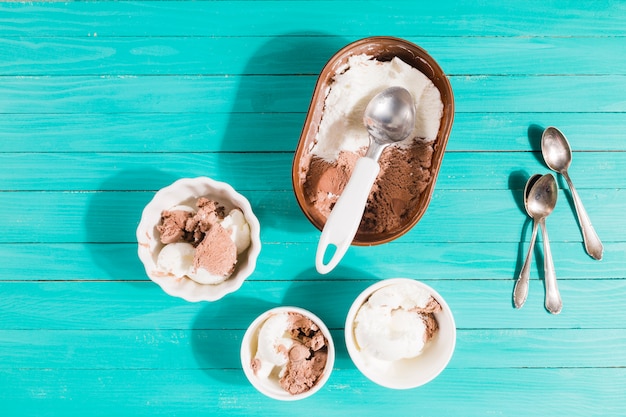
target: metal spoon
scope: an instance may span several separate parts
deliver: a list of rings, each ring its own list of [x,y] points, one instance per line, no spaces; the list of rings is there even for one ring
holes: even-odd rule
[[[358,160],[349,181],[330,214],[322,231],[316,254],[316,268],[319,273],[324,274],[330,272],[339,262],[346,252],[356,234],[373,184],[380,170],[378,160],[385,147],[392,143],[403,140],[409,136],[415,126],[415,105],[411,94],[405,89],[401,87],[390,87],[377,94],[368,104],[364,113],[363,122],[369,134],[370,142],[366,155]],[[324,264],[324,255],[330,245],[335,245],[335,251],[328,263]]]
[[[538,223],[534,218],[531,239],[526,258],[515,286],[514,291],[514,303],[516,308],[521,308],[524,304],[527,298],[529,285],[530,266],[538,229]],[[530,177],[527,182],[524,189],[524,204],[526,211],[532,219],[532,217],[528,207],[528,196],[533,185],[541,178],[541,174],[535,174]]]
[[[567,171],[570,165],[572,158],[572,153],[568,142],[565,136],[561,131],[554,127],[549,127],[544,130],[542,137],[541,145],[543,157],[548,167],[554,171],[560,173],[565,179],[572,194],[579,223],[582,230],[583,239],[586,251],[592,257],[597,260],[601,260],[603,255],[603,245],[593,227],[580,198],[576,191]]]
[[[553,314],[557,314],[561,311],[562,303],[557,284],[555,271],[547,232],[545,224],[545,219],[553,210],[556,204],[558,191],[555,178],[552,174],[546,174],[541,177],[532,187],[528,196],[527,205],[528,212],[534,220],[540,224],[542,231],[544,251],[544,275],[546,291],[545,298],[545,308]]]

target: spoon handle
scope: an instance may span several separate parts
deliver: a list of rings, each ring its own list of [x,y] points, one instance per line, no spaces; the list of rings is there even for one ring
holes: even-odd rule
[[[516,308],[521,308],[524,304],[527,298],[529,286],[530,266],[538,229],[538,222],[534,221],[533,226],[531,239],[526,258],[515,286],[514,291],[514,303]]]
[[[319,273],[324,274],[331,272],[343,257],[357,232],[367,201],[369,194],[380,169],[377,161],[367,157],[358,159],[349,181],[332,210],[323,229],[317,249],[316,256],[316,268]],[[328,264],[324,264],[324,256],[331,245],[335,245],[335,250]]]
[[[562,173],[570,189],[573,199],[578,219],[582,232],[585,249],[590,256],[597,260],[601,260],[603,255],[603,245],[593,227],[585,209],[579,196],[566,170],[562,172]]]
[[[562,306],[562,302],[558,288],[553,260],[546,227],[545,224],[545,219],[541,219],[541,223],[544,251],[544,277],[546,290],[545,299],[545,306],[548,311],[554,314],[560,313]]]

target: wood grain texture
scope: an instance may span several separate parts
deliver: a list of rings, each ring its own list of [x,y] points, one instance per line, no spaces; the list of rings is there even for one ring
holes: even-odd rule
[[[370,254],[387,262],[369,266],[369,273],[378,276],[414,276],[419,279],[454,280],[510,280],[517,277],[521,268],[528,245],[530,231],[526,230],[523,242],[448,242],[444,245],[439,242],[412,242],[404,240],[373,248],[362,249],[355,247],[350,249],[342,262],[355,268],[362,264]],[[0,281],[30,281],[36,279],[42,281],[148,281],[147,277],[137,257],[135,243],[4,243],[0,244],[0,251],[5,255]],[[602,263],[580,255],[584,252],[582,241],[564,242],[552,240],[551,244],[553,255],[558,261],[558,276],[560,280],[612,279],[626,279],[624,264],[626,257],[626,242],[612,242],[606,245]],[[272,242],[264,241],[261,258],[254,275],[248,280],[277,281],[292,280],[297,271],[308,269],[315,256],[317,242]],[[540,279],[543,269],[542,250],[537,247],[531,269],[531,277],[541,285]],[[329,275],[338,279],[361,279],[361,274],[350,275],[340,271]]]
[[[136,241],[135,233],[143,208],[155,194],[150,191],[101,191],[87,192],[80,191],[50,192],[30,191],[0,193],[3,203],[0,207],[0,216],[7,229],[0,237],[0,242],[15,243],[51,242],[58,243],[87,242],[130,243]],[[526,234],[529,220],[519,199],[520,190],[474,190],[452,189],[435,191],[426,213],[415,227],[399,240],[403,242],[519,242]],[[318,236],[313,226],[307,222],[291,191],[272,191],[272,199],[267,198],[268,191],[244,191],[263,227],[261,237],[264,242],[317,242]],[[622,219],[621,209],[626,203],[626,190],[620,189],[580,190],[598,233],[608,242],[622,242],[623,231],[612,226]],[[548,228],[559,232],[553,234],[552,241],[581,241],[573,207],[568,204],[564,190],[558,195],[561,202],[547,220]],[[14,207],[28,207],[35,200],[44,205],[40,208],[15,212]]]
[[[291,177],[293,152],[256,153],[214,152],[121,153],[99,152],[96,159],[93,152],[43,153],[21,152],[17,153],[0,153],[0,163],[7,171],[4,177],[0,178],[0,191],[131,191],[142,190],[158,180],[153,177],[153,170],[147,167],[158,167],[159,177],[198,176],[208,176],[230,183],[240,191],[291,191],[293,187]],[[509,190],[513,192],[521,191],[529,175],[533,173],[545,173],[549,171],[540,152],[447,152],[436,182],[438,190]],[[626,179],[620,173],[626,171],[626,152],[575,152],[569,174],[582,194],[588,189],[620,189],[626,187]],[[561,188],[569,189],[562,177],[559,183]]]
[[[456,36],[532,35],[537,36],[623,36],[626,19],[623,2],[599,1],[582,8],[577,1],[535,0],[521,4],[511,3],[502,4],[496,0],[477,2],[469,0],[458,2],[419,3],[409,0],[390,2],[368,2],[358,5],[353,1],[336,2],[327,0],[317,2],[295,1],[214,1],[185,3],[172,1],[155,2],[83,3],[69,7],[62,4],[27,5],[11,4],[2,7],[7,12],[1,22],[5,36],[146,36],[151,34],[173,36],[202,36],[239,35],[270,36],[287,33],[298,33],[304,36],[319,33],[329,33],[362,37],[392,31],[399,36],[435,35]]]
[[[244,75],[317,75],[330,56],[346,44],[361,38],[327,35],[307,36],[286,33],[274,36],[201,37],[141,36],[109,37],[100,36],[64,37],[6,37],[0,40],[0,71],[5,75],[171,75],[194,74],[214,75],[219,74]],[[504,75],[595,75],[626,74],[626,45],[621,36],[565,37],[523,36],[460,36],[457,44],[449,42],[449,38],[441,36],[406,36],[407,40],[421,46],[436,58],[442,57],[439,63],[448,75],[479,74]]]
[[[307,111],[316,76],[289,75],[284,77],[266,76],[200,76],[194,75],[168,76],[165,83],[162,76],[0,76],[0,112],[13,114],[36,113],[57,113],[70,115],[77,113],[209,113],[217,110],[242,113]],[[455,111],[460,113],[493,112],[555,112],[626,112],[626,103],[621,92],[626,84],[626,75],[568,76],[481,76],[450,76],[454,94],[464,99],[456,102]]]
[[[385,410],[397,413],[418,409],[421,416],[453,415],[475,416],[494,415],[508,415],[521,410],[528,414],[537,415],[565,413],[570,416],[583,417],[601,412],[604,416],[619,417],[625,411],[621,398],[626,380],[626,371],[622,368],[569,369],[565,368],[533,369],[508,368],[476,371],[472,369],[448,369],[437,379],[426,386],[410,392],[389,390],[374,385],[354,369],[336,370],[326,386],[314,398],[306,402],[325,415],[336,415],[338,410],[349,410],[365,416],[378,416],[381,402],[388,403]],[[105,416],[123,411],[136,416],[170,415],[173,409],[179,414],[204,413],[222,413],[227,409],[229,415],[248,416],[251,410],[262,410],[263,415],[276,416],[298,413],[304,404],[300,402],[286,402],[270,401],[250,387],[240,370],[103,370],[0,371],[0,378],[15,387],[11,389],[11,404],[23,416],[81,415],[86,409],[93,416]],[[519,392],[535,392],[531,403]],[[549,381],[552,389],[536,389]],[[449,400],[452,392],[456,401]]]
[[[0,400],[3,416],[294,415],[308,409],[320,415],[519,416],[624,416],[626,376],[626,250],[624,210],[626,206],[626,2],[609,0],[581,3],[573,0],[485,1],[141,1],[50,3],[0,3],[0,360]],[[455,121],[430,206],[419,223],[404,237],[377,247],[351,247],[340,266],[326,277],[316,273],[313,260],[320,233],[306,220],[294,197],[290,178],[292,160],[318,73],[333,53],[350,42],[372,35],[400,36],[427,49],[450,77],[456,99]],[[238,291],[215,303],[190,303],[167,295],[147,277],[138,258],[135,233],[143,208],[157,190],[180,178],[202,175],[228,182],[249,199],[262,225],[262,249],[257,268]],[[452,309],[457,327],[457,345],[450,364],[439,377],[419,389],[394,391],[377,386],[362,375],[349,358],[343,339],[346,313],[355,297],[368,286],[391,276],[421,279],[442,294]],[[295,305],[314,311],[330,328],[338,353],[331,379],[316,396],[293,404],[270,400],[253,389],[242,372],[238,351],[245,329],[258,314],[279,305]],[[529,299],[520,311],[513,307],[512,292],[530,241],[530,222],[523,208],[522,191],[529,174],[548,172],[540,152],[540,133],[549,125],[558,126],[568,137],[574,154],[570,173],[605,248],[601,263],[585,255],[569,189],[558,175],[558,205],[547,222],[564,308],[557,317],[545,312],[541,237],[533,255]]]
[[[290,280],[276,281],[247,281],[237,293],[227,296],[218,303],[201,303],[193,304],[168,296],[154,283],[146,281],[122,282],[0,282],[0,288],[6,296],[0,305],[5,330],[101,330],[154,328],[159,329],[186,329],[190,327],[205,329],[244,329],[260,314],[270,308],[281,305],[295,305],[310,310],[323,319],[329,328],[342,329],[349,309],[353,301],[361,292],[381,278],[371,273],[344,265],[332,278],[320,279],[312,266],[293,271]],[[465,280],[461,278],[452,280],[421,280],[437,290],[446,300],[453,312],[458,329],[542,328],[553,329],[625,329],[624,321],[616,321],[613,317],[624,317],[626,307],[621,300],[626,294],[626,282],[615,279],[565,280],[558,282],[564,302],[563,313],[554,317],[543,309],[543,284],[539,280],[531,282],[528,300],[523,309],[515,310],[512,305],[513,280]],[[342,280],[341,275],[351,277]]]
[[[239,349],[245,329],[146,329],[84,330],[40,330],[36,339],[29,330],[0,330],[0,372],[15,369],[33,371],[50,369],[75,370],[169,370],[174,371],[199,369],[218,371],[225,369],[240,370],[241,364]],[[626,366],[626,352],[620,349],[626,341],[626,329],[459,329],[455,354],[448,367],[452,369],[466,369],[469,362],[476,369],[539,368],[613,368]],[[331,330],[332,338],[339,344],[334,369],[339,370],[352,369],[352,363],[345,348],[340,344],[344,337],[343,329]],[[33,356],[28,353],[34,350],[47,350],[48,356]],[[108,352],[106,356],[92,346],[100,346]],[[482,353],[490,351],[494,354],[487,356]]]
[[[222,113],[214,111],[210,113],[156,113],[136,114],[118,113],[74,114],[70,117],[63,114],[0,114],[2,152],[72,153],[76,152],[119,153],[122,158],[126,153],[237,152],[294,152],[305,120],[305,110],[301,112],[285,113]],[[626,124],[626,113],[456,113],[451,136],[446,149],[451,152],[470,151],[497,152],[501,151],[538,152],[540,133],[547,125],[559,126],[570,142],[573,152],[594,151],[626,151],[626,143],[621,132],[614,127]],[[575,163],[572,169],[581,168]],[[62,128],[63,136],[57,134]]]

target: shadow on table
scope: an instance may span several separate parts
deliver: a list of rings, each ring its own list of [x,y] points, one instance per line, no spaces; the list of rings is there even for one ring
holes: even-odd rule
[[[317,31],[287,33],[271,38],[252,53],[242,72],[228,120],[219,155],[216,175],[222,181],[228,182],[236,189],[248,198],[264,230],[276,229],[302,235],[310,232],[306,218],[296,205],[291,183],[292,155],[297,145],[317,76],[331,56],[348,43],[345,38]],[[257,160],[268,162],[252,166],[241,166],[232,162],[232,152],[252,152]],[[254,138],[250,138],[251,128],[245,124],[251,114],[262,115],[263,125],[258,127]],[[248,192],[250,185],[245,178],[253,178],[264,187],[260,192]],[[267,88],[262,85],[262,77],[273,83],[288,80],[283,88]],[[276,155],[286,153],[291,154],[282,158]],[[306,96],[302,98],[302,91],[306,91]]]
[[[248,296],[241,296],[236,293],[228,295],[222,300],[206,304],[196,316],[192,324],[193,333],[192,340],[192,349],[199,367],[212,379],[217,379],[222,382],[234,385],[249,384],[241,368],[240,355],[241,342],[247,327],[257,317],[269,309],[280,306],[296,306],[310,311],[319,317],[339,339],[335,340],[336,355],[338,360],[346,360],[348,356],[343,339],[343,327],[348,310],[357,295],[377,278],[370,274],[348,268],[339,267],[322,281],[314,268],[310,268],[295,276],[280,303],[272,302]],[[219,334],[228,334],[232,337],[214,337]],[[236,328],[230,330],[227,323]],[[234,372],[220,372],[227,369]]]
[[[542,126],[537,124],[530,124],[527,131],[530,149],[532,150],[534,155],[538,162],[544,165],[544,161],[541,152],[541,140],[543,132],[546,129]]]
[[[334,342],[337,360],[346,360],[348,356],[343,337],[346,317],[351,305],[359,294],[379,278],[365,271],[346,267],[339,266],[327,275],[320,275],[314,267],[308,268],[297,275],[283,297],[283,305],[296,306],[307,310],[318,316],[335,336]]]
[[[248,382],[241,368],[240,352],[242,339],[245,332],[245,327],[249,324],[259,315],[265,311],[278,306],[278,304],[269,302],[256,298],[240,296],[235,293],[228,295],[222,299],[208,304],[201,309],[194,319],[192,326],[193,331],[192,342],[193,353],[200,369],[213,379],[218,379],[223,382],[235,385],[247,384]],[[220,323],[233,323],[232,317],[240,317],[244,312],[247,316],[242,320],[243,324],[236,329],[228,330],[220,330],[225,327]],[[229,334],[233,337],[213,337],[219,334]],[[232,370],[234,372],[217,372],[225,369]]]
[[[252,54],[243,70],[230,113],[216,167],[215,178],[228,183],[249,199],[253,209],[261,224],[263,236],[272,229],[302,234],[311,232],[311,226],[295,204],[295,197],[291,191],[291,158],[275,158],[276,154],[295,151],[302,125],[295,126],[293,114],[300,113],[303,124],[310,97],[295,97],[291,88],[279,88],[259,94],[259,76],[301,76],[286,85],[292,87],[298,83],[311,83],[310,95],[313,93],[314,79],[331,56],[348,42],[344,38],[318,32],[309,31],[289,33],[269,39]],[[247,325],[263,312],[279,305],[264,300],[239,296],[235,293],[205,307],[199,312],[193,324],[194,332],[193,351],[200,368],[205,369],[208,375],[232,384],[247,383],[243,372],[212,372],[217,369],[240,368],[240,345]],[[207,340],[210,333],[201,330],[220,328],[216,322],[225,317],[237,317],[243,314],[247,316],[242,329],[232,330],[232,338],[216,340]],[[246,146],[251,129],[245,126],[247,114],[268,115],[266,123],[282,123],[280,119],[284,114],[286,124],[291,122],[291,127],[260,126],[257,137],[253,139],[251,147]],[[263,159],[264,155],[269,156],[267,164],[249,167],[240,166],[232,162],[233,152],[246,152],[257,153],[256,158]],[[263,178],[279,179],[279,184],[266,183],[261,190],[251,188],[246,178],[254,178],[257,182]],[[303,103],[299,107],[285,109],[284,103]],[[262,253],[259,262],[263,262]]]
[[[98,268],[106,274],[109,279],[132,282],[146,281],[148,278],[138,257],[135,233],[145,206],[152,198],[157,190],[173,182],[175,178],[171,175],[152,168],[139,168],[131,170],[125,170],[106,179],[93,194],[90,198],[84,220],[86,233],[86,240],[94,262]],[[153,191],[133,191],[135,190],[155,190]]]

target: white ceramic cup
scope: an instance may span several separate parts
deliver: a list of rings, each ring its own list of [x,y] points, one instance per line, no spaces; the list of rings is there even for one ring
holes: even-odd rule
[[[240,354],[243,371],[250,382],[258,391],[267,396],[274,399],[284,401],[291,401],[303,399],[311,396],[318,391],[319,391],[329,378],[334,365],[335,355],[335,347],[330,332],[323,322],[317,316],[310,312],[301,308],[289,306],[283,306],[271,309],[263,313],[254,320],[248,328],[243,337]],[[257,351],[258,345],[258,335],[260,329],[267,319],[273,315],[285,313],[289,312],[298,313],[308,318],[319,327],[327,341],[327,361],[323,374],[312,388],[305,392],[295,395],[291,394],[282,388],[277,378],[263,378],[255,375],[251,365]]]
[[[416,280],[404,278],[395,278],[380,281],[364,290],[354,301],[348,313],[345,326],[345,338],[348,352],[356,367],[369,379],[379,385],[394,389],[406,389],[418,387],[425,384],[433,379],[443,371],[451,359],[456,344],[456,329],[452,312],[442,296],[429,286]],[[393,361],[383,361],[374,358],[359,349],[354,333],[355,319],[360,308],[374,292],[384,287],[397,284],[408,284],[414,285],[429,292],[443,309],[434,315],[439,327],[438,331],[426,344],[421,354],[413,358]]]

